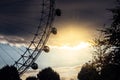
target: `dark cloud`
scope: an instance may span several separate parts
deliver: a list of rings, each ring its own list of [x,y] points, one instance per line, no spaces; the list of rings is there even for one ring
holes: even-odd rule
[[[63,18],[66,20],[76,19],[77,20],[78,18],[78,21],[81,21],[95,23],[104,24],[110,17],[109,11],[105,10],[112,7],[115,5],[115,0],[58,0],[58,4],[59,2],[58,6],[62,9],[63,13],[62,19]]]
[[[39,25],[39,21],[41,13],[41,1],[39,0],[1,0],[0,3],[0,35],[4,36],[4,40],[5,39],[9,42],[18,42],[16,43],[23,42],[20,39],[20,37],[26,39],[30,39],[30,37],[34,37],[32,35],[34,34],[36,30],[38,25]]]
[[[39,0],[19,0],[15,2],[15,0],[12,0],[12,2],[11,2],[6,0],[1,3],[4,3],[4,7],[1,7],[0,12],[0,32],[1,34],[10,35],[17,35],[23,33],[24,30],[27,31],[31,32],[32,30],[33,32],[34,28],[38,26],[39,20],[41,14],[40,13],[41,8]]]
[[[68,3],[68,4],[71,3],[86,3],[84,4],[89,3],[102,3],[100,2],[107,3],[105,2],[110,3],[116,1],[114,0],[56,0],[59,2],[64,4],[65,2],[65,4]]]
[[[6,37],[5,39],[9,40],[11,43],[11,39],[7,39],[9,38],[13,38],[9,36],[15,36],[14,38],[16,38],[20,37],[26,39],[27,39],[35,32],[37,25],[38,27],[39,22],[41,7],[41,0],[0,0],[0,33],[1,35]],[[105,10],[108,8],[113,7],[114,3],[114,0],[56,0],[56,6],[57,8],[61,8],[62,12],[62,16],[59,21],[67,21],[67,22],[71,20],[76,21],[96,23],[100,23],[106,22],[109,16],[108,11]]]

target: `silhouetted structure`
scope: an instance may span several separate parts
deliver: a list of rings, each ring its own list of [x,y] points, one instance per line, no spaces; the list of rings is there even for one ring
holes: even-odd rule
[[[47,68],[46,68],[41,71],[37,74],[38,79],[41,80],[60,80],[59,74],[53,70],[51,70],[53,69],[49,67]]]
[[[18,73],[17,69],[13,66],[6,66],[1,69],[0,70],[0,80],[21,80]]]
[[[38,79],[34,76],[29,76],[31,77],[27,77],[26,80],[36,80]]]
[[[34,70],[38,69],[38,64],[37,63],[33,63],[31,66],[32,69]]]

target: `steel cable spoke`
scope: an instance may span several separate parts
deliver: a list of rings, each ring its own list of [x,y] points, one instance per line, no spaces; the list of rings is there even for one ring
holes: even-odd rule
[[[8,57],[9,57],[14,61],[15,61],[11,55],[3,48],[0,46],[1,49],[3,49],[1,50],[5,52]]]
[[[31,41],[27,40],[26,41],[24,44],[26,44],[24,45],[28,47],[17,48],[13,46],[10,45],[9,47],[16,53],[19,55],[21,55],[19,59],[15,60],[14,59],[5,49],[0,46],[0,48],[3,52],[4,50],[4,53],[14,61],[13,67],[14,66],[15,66],[19,72],[20,75],[22,75],[35,61],[41,53],[49,37],[51,32],[52,24],[53,21],[55,16],[54,12],[55,8],[54,10],[54,4],[55,6],[54,0],[41,0],[42,3],[40,3],[41,9],[40,13],[38,26],[34,26],[30,23],[33,26],[33,27],[34,28],[30,31],[25,29],[21,27],[17,28],[17,29],[21,31],[21,29],[24,33],[28,33],[28,35],[33,36]],[[1,60],[3,60],[4,63],[7,63],[4,60],[4,58],[1,58],[2,56],[1,57],[0,55]],[[29,24],[29,23],[22,23],[25,24],[23,25]],[[16,17],[18,16],[13,16]],[[7,19],[6,22],[8,21]],[[20,23],[22,22],[17,22]]]

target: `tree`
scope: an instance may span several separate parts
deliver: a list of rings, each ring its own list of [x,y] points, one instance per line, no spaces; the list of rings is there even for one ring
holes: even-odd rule
[[[104,33],[103,40],[99,40],[98,38],[97,42],[101,43],[96,46],[100,48],[97,51],[96,49],[96,53],[98,53],[100,52],[101,54],[100,55],[98,54],[96,55],[99,56],[102,54],[105,54],[101,56],[103,57],[99,57],[95,64],[99,64],[100,62],[101,66],[100,66],[101,68],[100,73],[102,80],[120,80],[119,73],[120,75],[120,68],[119,70],[120,64],[120,1],[118,0],[118,5],[114,8],[113,9],[109,9],[109,11],[111,11],[113,15],[112,18],[112,22],[109,27],[104,27],[104,29],[100,31],[103,33]]]
[[[110,63],[111,62],[114,64],[120,65],[120,1],[118,0],[118,3],[116,7],[112,9],[109,9],[109,11],[111,11],[113,15],[112,18],[112,22],[110,27],[104,29],[106,30],[103,31],[105,35],[105,40],[107,41],[108,45],[111,45],[109,46],[114,47],[114,50],[109,53],[111,55],[108,57],[111,57]]]
[[[25,79],[27,80],[36,80],[38,79],[34,76],[30,76]]]
[[[85,63],[87,64],[83,65],[83,67],[82,67],[80,72],[79,72],[77,77],[78,77],[79,80],[101,80],[98,78],[100,78],[98,73],[95,67],[91,64]]]
[[[106,59],[105,61],[107,54],[108,56],[108,51],[110,50],[110,46],[105,44],[107,43],[106,42],[104,38],[103,39],[104,36],[102,32],[101,35],[100,34],[99,38],[95,38],[94,40],[93,47],[94,48],[93,51],[94,49],[93,56],[92,63],[95,67],[96,69],[99,73],[100,74],[101,69],[106,65],[107,65]]]
[[[13,66],[6,66],[1,69],[0,70],[0,80],[21,80],[18,73],[17,69]]]
[[[53,69],[49,67],[47,68],[46,68],[41,71],[37,74],[38,79],[41,80],[60,80],[60,77],[58,73],[53,70],[51,70]]]
[[[119,77],[120,73],[120,70],[118,65],[111,64],[107,64],[109,65],[104,66],[102,70],[101,71],[101,76],[102,80],[120,80],[120,75]]]

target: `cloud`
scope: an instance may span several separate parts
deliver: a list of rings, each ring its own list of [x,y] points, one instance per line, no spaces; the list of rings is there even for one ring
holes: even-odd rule
[[[49,46],[51,47],[51,51],[48,53],[42,52],[40,56],[38,58],[36,62],[39,66],[39,69],[35,71],[31,71],[31,69],[23,75],[23,77],[24,79],[29,76],[33,76],[37,74],[39,70],[43,69],[47,67],[51,67],[60,74],[61,78],[62,79],[67,80],[72,79],[76,79],[77,77],[77,75],[81,68],[83,64],[89,60],[91,60],[91,56],[90,55],[89,50],[88,50],[83,47],[82,46],[82,50],[80,45],[79,45],[77,46],[75,48],[75,46],[72,48],[68,46],[64,47],[63,45],[63,47],[57,46]],[[20,55],[15,53],[17,52],[13,50],[16,49],[18,51],[20,51],[19,49],[13,46],[5,44],[0,44],[0,47],[2,46],[5,50],[6,49],[9,54],[16,60],[20,57]],[[6,63],[13,64],[14,61],[11,61],[10,57],[8,55],[4,54],[3,55],[3,50],[2,52],[0,48],[0,52],[1,53],[0,56],[2,56],[4,59],[5,60],[8,62]],[[1,63],[1,59],[0,61],[0,62],[3,67],[2,61]],[[0,36],[0,38],[3,38],[3,36]],[[21,53],[23,52],[19,52]],[[15,49],[12,49],[13,48]],[[11,53],[13,54],[10,54]]]
[[[8,42],[18,42],[19,44],[19,39],[21,43],[21,39],[19,38],[22,38],[26,40],[30,40],[34,37],[33,36],[35,33],[39,24],[39,21],[41,13],[41,2],[38,0],[5,0],[5,1],[3,0],[1,1],[0,2],[0,7],[1,5],[0,10],[0,35],[4,36],[4,39],[12,38],[13,38],[14,35],[15,40],[11,39],[11,40],[9,39]]]
[[[39,19],[41,14],[40,15],[41,9],[41,1],[37,0],[1,0],[0,3],[0,33],[2,36],[16,36],[24,39],[25,40],[31,40],[31,36],[34,34],[39,23]],[[57,8],[61,8],[62,12],[62,15],[60,19],[56,21],[56,24],[61,24],[62,20],[64,22],[70,22],[71,20],[75,22],[86,22],[97,23],[101,24],[107,21],[108,16],[109,17],[106,10],[105,9],[113,6],[113,1],[103,0],[57,0],[56,2],[56,6]],[[8,37],[10,38],[12,37]]]
[[[66,0],[62,1],[64,0],[59,0],[57,3],[59,8],[60,6],[61,10],[62,8],[63,14],[62,18],[65,18],[62,20],[66,19],[64,20],[72,20],[70,19],[74,20],[78,20],[80,22],[88,22],[100,24],[105,24],[103,23],[107,22],[110,17],[108,13],[109,13],[106,9],[110,8],[114,6],[114,2],[113,0],[109,1],[111,0]]]
[[[72,79],[76,80],[77,78],[77,76],[79,72],[81,69],[82,65],[77,65],[73,67],[52,67],[53,70],[57,72],[60,76],[61,80],[68,80]],[[30,70],[32,69],[29,70],[23,74],[21,78],[24,80],[27,78],[25,77],[32,76],[36,76],[36,75],[40,70],[41,72],[41,69],[35,70]]]
[[[90,60],[91,60],[91,56],[92,58],[89,48],[86,47],[86,48],[83,46],[79,45],[74,47],[64,46],[50,46],[51,49],[49,53],[46,53],[43,51],[38,58],[36,62],[39,66],[40,69],[42,69],[46,67],[68,67],[75,66],[79,64],[81,65]],[[0,43],[0,59],[1,65],[10,64],[10,65],[14,63],[14,61],[18,60],[24,52],[22,52],[26,50],[26,48],[25,47],[17,45],[18,47],[11,45],[7,44],[7,42],[3,42],[3,44]],[[5,38],[1,36],[0,36],[0,38]],[[1,59],[3,58],[4,60]],[[2,62],[5,61],[4,63]]]
[[[24,38],[17,36],[6,36],[0,35],[0,45],[1,43],[4,44],[8,44],[13,45],[18,47],[23,46],[27,46],[27,42],[28,43]]]
[[[36,63],[38,63],[39,67],[39,68],[43,69],[43,68],[51,66],[49,67],[68,67],[77,65],[81,64],[80,65],[84,64],[84,63],[89,61],[90,59],[91,61],[92,55],[90,52],[92,52],[88,49],[90,48],[81,48],[81,49],[77,47],[77,46],[73,48],[72,47],[68,47],[60,46],[62,47],[58,46],[57,47],[55,46],[50,46],[50,52],[48,53],[42,52],[38,59],[37,59]]]

